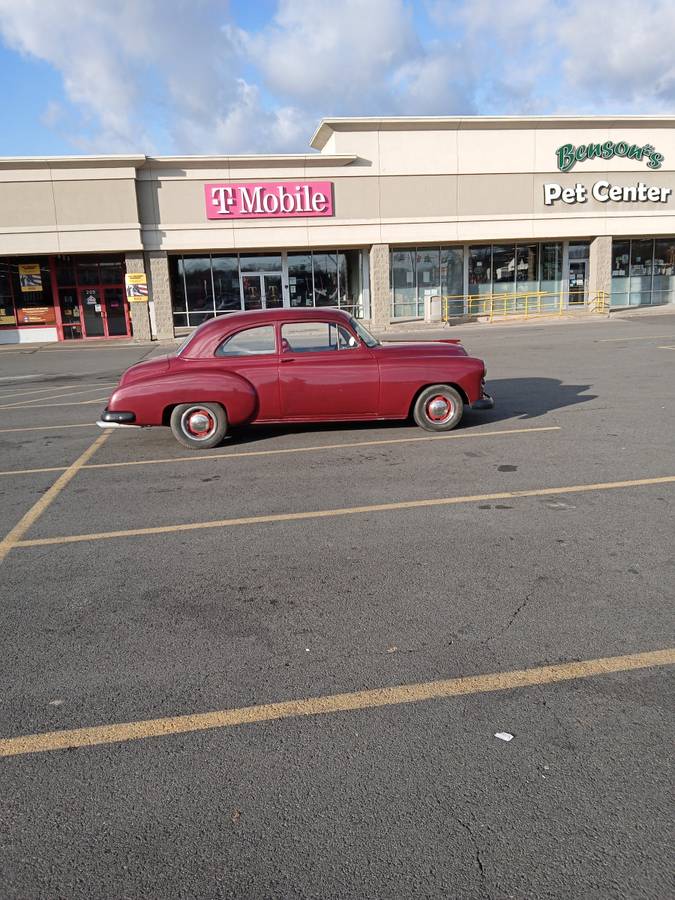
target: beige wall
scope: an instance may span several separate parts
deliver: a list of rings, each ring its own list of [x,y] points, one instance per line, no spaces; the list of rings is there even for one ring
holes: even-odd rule
[[[122,157],[117,160],[98,160],[46,161],[41,165],[33,161],[0,161],[0,254],[101,252],[142,249],[135,183],[137,158],[129,159]]]
[[[590,185],[602,178],[623,186],[641,182],[675,189],[675,119],[592,120],[398,120],[334,122],[322,125],[323,152],[289,157],[170,158],[120,157],[64,160],[0,160],[0,254],[117,251],[183,251],[318,247],[535,238],[591,237],[598,235],[675,234],[675,196],[665,204],[586,201],[582,204],[545,206],[542,186],[547,182]],[[334,182],[335,217],[315,218],[207,221],[204,204],[204,184],[211,181],[324,179]],[[651,172],[644,161],[622,159],[585,161],[565,175],[556,170],[555,149],[561,145],[625,139],[631,143],[651,143],[665,158],[662,169]]]

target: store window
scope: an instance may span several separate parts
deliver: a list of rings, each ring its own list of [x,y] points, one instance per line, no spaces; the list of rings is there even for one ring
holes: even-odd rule
[[[652,305],[675,302],[675,237],[661,238],[655,240],[652,291]]]
[[[338,306],[338,272],[337,253],[313,253],[314,301],[314,306]]]
[[[416,253],[414,249],[401,249],[390,253],[393,312],[393,318],[417,317],[418,313],[416,275],[416,269],[415,265]]]
[[[313,296],[313,284],[312,253],[288,253],[289,298],[291,307],[310,307],[314,305]]]
[[[48,259],[44,257],[16,257],[3,259],[0,265],[0,326],[18,327],[55,326],[56,320],[51,284],[51,273]]]
[[[492,257],[493,287],[494,293],[513,293],[515,287],[516,265],[516,249],[515,245],[494,245],[492,248]]]
[[[462,247],[430,246],[431,247],[398,248],[390,250],[390,279],[392,294],[392,318],[418,318],[424,315],[425,300],[434,297],[445,297],[448,303],[463,303],[463,265],[464,255]]]
[[[640,238],[612,240],[612,292],[611,303],[613,307],[631,306],[658,305],[675,302],[675,237],[651,239]]]
[[[363,277],[364,255],[362,250],[327,250],[311,252],[179,255],[169,257],[169,270],[175,328],[198,326],[208,318],[243,309],[277,308],[282,306],[301,307],[339,307],[358,317],[363,317],[367,304],[367,274]]]
[[[464,253],[462,247],[446,247],[440,247],[440,263],[441,295],[446,298],[449,315],[462,315],[464,311]]]
[[[485,294],[492,293],[492,246],[474,246],[469,248],[469,260],[468,291],[470,295]]]

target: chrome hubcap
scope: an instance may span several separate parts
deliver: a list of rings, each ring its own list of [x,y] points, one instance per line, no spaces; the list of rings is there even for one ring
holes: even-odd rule
[[[213,434],[216,428],[216,422],[209,410],[199,407],[192,407],[183,413],[181,420],[181,427],[185,434],[194,440],[206,440]]]
[[[426,406],[426,411],[428,418],[432,421],[437,423],[442,422],[448,419],[452,416],[454,407],[452,403],[448,398],[438,395],[429,400]]]

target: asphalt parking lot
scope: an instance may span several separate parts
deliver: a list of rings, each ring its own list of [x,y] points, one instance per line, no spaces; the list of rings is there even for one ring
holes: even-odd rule
[[[453,329],[470,351],[485,358],[496,409],[467,415],[460,429],[442,438],[399,424],[248,429],[206,454],[184,450],[165,429],[101,432],[92,424],[122,369],[167,347],[113,346],[0,351],[0,676],[0,863],[3,898],[572,898],[665,898],[674,892],[670,859],[673,624],[675,582],[675,315],[618,321]]]

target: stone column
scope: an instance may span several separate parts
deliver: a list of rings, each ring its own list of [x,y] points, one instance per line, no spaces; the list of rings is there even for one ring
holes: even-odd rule
[[[152,339],[148,302],[135,302],[129,304],[133,336],[133,341],[148,341]],[[132,251],[125,254],[126,273],[145,273],[145,265],[142,251]]]
[[[369,258],[370,268],[370,302],[371,310],[370,323],[373,328],[380,328],[387,327],[391,320],[391,298],[389,244],[375,244],[371,246]]]
[[[156,328],[156,336],[158,340],[172,340],[174,336],[173,317],[171,299],[168,260],[167,253],[163,251],[152,250],[145,253],[146,265],[146,270],[149,274],[149,288],[151,297],[154,302],[154,308]]]
[[[589,264],[589,298],[592,302],[598,292],[603,291],[611,296],[612,281],[611,277],[612,265],[612,236],[596,236],[590,243]]]

